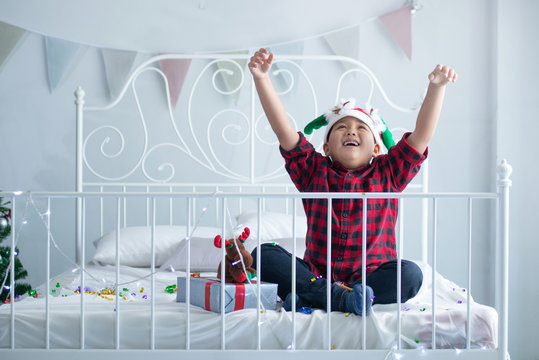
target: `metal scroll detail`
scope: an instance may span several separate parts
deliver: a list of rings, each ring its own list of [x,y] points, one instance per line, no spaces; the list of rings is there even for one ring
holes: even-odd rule
[[[130,89],[137,109],[136,121],[129,123],[130,119],[119,117],[114,124],[106,123],[89,130],[83,140],[83,161],[88,171],[98,179],[110,182],[130,182],[132,176],[138,175],[139,182],[160,183],[184,183],[186,171],[195,172],[198,165],[203,172],[212,174],[215,181],[246,183],[270,182],[281,178],[286,179],[283,162],[277,149],[278,143],[260,106],[251,81],[245,65],[248,55],[212,56],[161,55],[152,58],[141,65],[133,72],[119,97],[105,107],[86,107],[85,111],[104,111],[115,107]],[[274,71],[269,75],[287,85],[278,92],[281,98],[301,93],[301,100],[311,106],[298,115],[293,109],[287,114],[294,128],[298,128],[297,115],[303,123],[319,115],[316,91],[311,78],[302,67],[285,56],[275,60]],[[203,60],[191,63],[190,74],[195,63],[201,68],[189,88],[184,84],[183,94],[187,94],[187,106],[173,108],[169,92],[169,83],[166,76],[155,64],[161,60],[187,58]],[[160,89],[165,91],[166,96],[167,114],[161,109],[159,118],[147,110],[147,89],[137,85],[140,75],[148,73],[157,74]],[[358,62],[359,67],[370,79],[371,95],[375,84],[389,102],[382,88],[370,70]],[[338,97],[343,78],[347,76],[350,71],[341,75],[336,87]],[[163,117],[168,130],[154,129],[154,125],[160,121],[163,128]],[[165,141],[153,139],[160,131],[167,135]],[[130,130],[139,129],[136,137]],[[296,91],[300,82],[302,92]],[[120,171],[117,163],[125,165]],[[273,156],[275,161],[264,161]]]

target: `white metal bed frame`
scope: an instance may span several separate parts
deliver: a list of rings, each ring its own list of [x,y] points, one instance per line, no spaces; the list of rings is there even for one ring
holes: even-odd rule
[[[191,350],[189,341],[190,325],[189,307],[187,307],[187,335],[186,350],[160,350],[154,348],[155,331],[153,314],[155,310],[153,301],[152,304],[151,348],[147,350],[120,349],[119,338],[120,309],[117,295],[116,350],[92,350],[84,348],[84,296],[81,294],[81,350],[58,350],[49,348],[48,307],[49,305],[47,296],[46,345],[44,349],[15,349],[14,317],[15,318],[16,304],[13,294],[11,294],[11,348],[0,349],[1,356],[17,356],[23,358],[38,355],[49,359],[58,356],[77,356],[86,359],[94,356],[120,356],[122,358],[141,359],[146,356],[182,356],[202,359],[217,357],[226,359],[244,355],[268,359],[277,356],[294,359],[308,355],[315,358],[365,358],[366,359],[508,359],[508,243],[510,166],[504,161],[498,167],[498,193],[429,193],[426,175],[420,187],[420,193],[383,194],[385,193],[347,194],[347,193],[292,193],[287,190],[284,192],[266,193],[264,189],[272,186],[288,189],[290,184],[264,184],[262,192],[256,190],[260,179],[254,177],[254,157],[251,155],[250,173],[247,178],[237,174],[224,174],[239,182],[227,185],[205,183],[202,188],[214,187],[215,191],[201,192],[196,189],[201,185],[161,181],[159,184],[148,175],[149,183],[128,184],[104,178],[104,182],[83,182],[83,169],[85,164],[87,171],[93,171],[84,156],[85,141],[94,133],[83,136],[83,114],[87,111],[101,111],[114,107],[125,94],[130,83],[136,96],[134,82],[139,74],[149,70],[161,72],[150,64],[163,59],[184,59],[185,58],[208,60],[208,67],[217,61],[233,61],[249,58],[245,55],[163,55],[152,58],[134,71],[119,97],[106,107],[84,107],[84,91],[79,87],[76,92],[76,105],[77,105],[77,178],[76,192],[35,192],[22,194],[20,192],[4,192],[0,196],[11,199],[13,223],[17,223],[16,199],[22,196],[46,199],[50,205],[51,199],[65,198],[76,199],[77,240],[76,261],[84,269],[86,261],[85,246],[85,223],[86,202],[88,199],[100,199],[102,213],[103,199],[116,199],[116,229],[118,235],[122,224],[125,226],[125,211],[123,220],[121,209],[125,208],[127,199],[138,198],[146,199],[146,224],[152,227],[152,253],[154,252],[154,234],[156,223],[156,202],[158,199],[185,199],[187,205],[188,236],[190,224],[194,223],[193,214],[197,199],[215,199],[220,204],[220,215],[217,213],[225,234],[227,201],[238,199],[255,199],[260,223],[265,201],[270,199],[291,199],[292,214],[296,215],[297,200],[306,198],[345,199],[358,198],[366,200],[376,198],[398,198],[402,214],[405,200],[410,198],[423,198],[423,216],[425,227],[423,230],[422,258],[426,261],[427,255],[427,221],[429,213],[427,208],[431,200],[434,231],[432,251],[433,278],[436,272],[436,212],[437,212],[437,200],[445,198],[468,199],[469,241],[468,241],[468,300],[471,292],[471,237],[473,199],[490,199],[496,201],[499,209],[497,215],[501,256],[498,350],[473,349],[470,346],[470,300],[467,314],[467,348],[458,350],[436,349],[436,306],[435,289],[433,288],[432,349],[410,350],[402,348],[400,332],[401,301],[398,297],[398,342],[392,350],[370,350],[366,348],[366,337],[363,336],[363,347],[359,350],[331,350],[331,331],[327,331],[326,350],[322,351],[295,350],[295,313],[292,313],[293,337],[291,348],[282,351],[261,350],[260,330],[258,333],[258,350],[226,350],[224,301],[222,311],[221,350]],[[371,95],[376,86],[388,104],[401,110],[414,110],[396,107],[387,97],[373,73],[358,61],[338,56],[280,56],[279,59],[295,64],[294,60],[340,61],[354,64],[361,72],[366,73],[371,81]],[[398,261],[401,262],[404,223],[403,216],[399,216]],[[256,122],[254,87],[251,87],[251,125]],[[50,279],[50,230],[47,243],[47,287]],[[181,148],[188,155],[193,157],[176,128]],[[256,135],[254,126],[250,126],[250,140],[252,149]],[[102,192],[105,186],[121,186],[123,190]],[[128,191],[129,186],[146,186],[146,191]],[[10,246],[15,247],[16,232],[13,226]],[[240,192],[223,191],[222,189],[240,187]],[[363,246],[366,246],[366,226],[363,227]],[[296,216],[293,217],[294,238],[296,238]],[[167,189],[167,192],[151,191],[154,187]],[[81,288],[84,287],[84,271],[81,271]],[[85,187],[97,187],[99,191],[87,191]],[[190,270],[190,255],[188,251],[187,272]],[[175,188],[191,188],[192,191],[178,191]],[[190,298],[190,287],[188,281],[186,298]],[[327,327],[331,329],[331,317],[327,317]],[[339,80],[338,90],[341,82],[350,71],[346,72]],[[331,242],[328,242],[328,254],[331,254]],[[366,333],[366,323],[363,322],[363,335]],[[11,284],[14,284],[13,271],[11,273]],[[400,284],[400,265],[397,282]],[[331,210],[331,201],[328,201],[328,210]],[[295,276],[295,263],[293,262],[293,276]],[[152,264],[151,272],[154,273],[155,263]],[[117,236],[117,249],[121,239]],[[172,205],[169,213],[172,222]],[[222,287],[221,296],[224,298],[224,287]],[[331,226],[328,226],[328,235],[331,233]],[[276,174],[260,180],[267,180]],[[293,282],[293,293],[295,293],[295,283]],[[329,301],[327,312],[331,311]],[[222,259],[226,256],[223,248]],[[168,94],[168,84],[164,81]],[[315,103],[315,113],[319,112]],[[196,158],[201,165],[208,167]],[[120,262],[117,251],[117,264]],[[297,253],[294,245],[293,255]],[[260,234],[257,237],[260,245]]]

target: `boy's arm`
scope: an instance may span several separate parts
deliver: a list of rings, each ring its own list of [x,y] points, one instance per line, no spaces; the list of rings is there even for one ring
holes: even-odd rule
[[[273,59],[273,54],[269,54],[268,49],[260,49],[251,58],[248,66],[252,74],[259,98],[264,111],[273,130],[277,137],[282,148],[287,151],[292,149],[299,143],[299,135],[289,122],[286,111],[273,86],[269,77],[268,73],[271,67]]]
[[[407,142],[420,153],[423,153],[427,147],[429,142],[433,135],[437,125],[443,102],[446,85],[450,82],[455,82],[458,77],[457,73],[451,68],[446,66],[438,65],[429,75],[430,83],[424,100],[418,115],[415,130],[407,137]]]

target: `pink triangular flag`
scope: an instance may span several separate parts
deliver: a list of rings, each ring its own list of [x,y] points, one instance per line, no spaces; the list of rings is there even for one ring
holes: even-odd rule
[[[169,87],[169,93],[171,100],[173,108],[175,108],[189,67],[192,59],[167,59],[160,61],[160,67],[167,79]]]
[[[411,61],[412,50],[411,41],[411,6],[407,6],[397,10],[380,16],[379,18],[398,44]]]

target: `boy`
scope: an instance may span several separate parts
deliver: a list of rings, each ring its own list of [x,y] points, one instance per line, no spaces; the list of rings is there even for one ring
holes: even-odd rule
[[[427,146],[435,130],[441,109],[446,85],[457,80],[457,75],[453,69],[439,64],[429,76],[430,83],[413,132],[405,135],[395,147],[385,135],[386,126],[373,110],[356,108],[353,101],[344,102],[306,126],[306,133],[327,124],[323,148],[326,156],[317,153],[301,132],[296,132],[288,120],[286,112],[268,76],[274,57],[265,49],[259,49],[250,60],[249,65],[262,106],[272,128],[278,138],[282,155],[291,178],[300,192],[401,192],[414,177],[427,154]],[[373,303],[387,304],[397,302],[397,266],[394,234],[398,201],[394,199],[370,199],[367,203],[367,263],[362,265],[362,232],[363,200],[340,199],[332,201],[331,308],[337,311],[351,312],[362,315],[364,301],[367,316]],[[307,247],[303,259],[296,259],[297,308],[304,307],[326,308],[326,303],[327,245],[327,199],[304,199],[303,203],[308,220]],[[290,309],[291,274],[290,267],[291,255],[281,247],[264,244],[261,249],[262,280],[277,283],[279,296],[285,299],[284,308]],[[422,272],[414,262],[401,260],[401,298],[403,303],[416,295],[422,283]],[[361,268],[366,267],[367,279],[363,281]],[[386,146],[390,149],[387,155],[382,155]],[[363,284],[365,284],[366,299],[363,299]],[[257,249],[252,256],[256,259]]]

